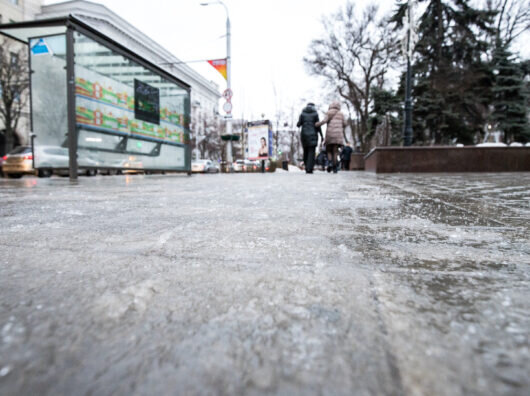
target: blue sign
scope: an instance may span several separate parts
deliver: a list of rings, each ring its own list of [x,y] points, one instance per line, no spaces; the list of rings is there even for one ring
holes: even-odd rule
[[[38,40],[36,44],[31,47],[31,51],[33,55],[44,55],[48,54],[51,55],[52,53],[50,49],[44,40],[42,38]]]

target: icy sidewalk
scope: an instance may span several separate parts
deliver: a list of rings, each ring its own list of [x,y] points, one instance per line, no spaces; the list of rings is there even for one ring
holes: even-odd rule
[[[357,394],[528,394],[529,263],[528,224],[530,217],[530,183],[519,175],[381,176],[343,172],[336,174],[273,173],[183,177],[116,177],[85,179],[73,187],[64,179],[0,181],[2,223],[0,273],[0,394]]]

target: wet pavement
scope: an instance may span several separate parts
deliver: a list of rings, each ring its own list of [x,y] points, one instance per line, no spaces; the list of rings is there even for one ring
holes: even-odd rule
[[[530,174],[376,175],[359,172],[309,175],[285,172],[272,174],[248,174],[181,176],[124,176],[81,178],[76,185],[63,178],[10,180],[0,179],[0,395],[40,394],[53,395],[167,394],[394,395],[526,395],[530,393],[529,331],[530,327]]]

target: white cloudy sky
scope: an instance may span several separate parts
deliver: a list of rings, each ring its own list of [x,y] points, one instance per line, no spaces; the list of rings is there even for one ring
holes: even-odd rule
[[[335,11],[344,4],[345,0],[224,0],[229,10],[232,28],[232,59],[233,115],[237,118],[243,116],[248,119],[261,118],[261,113],[272,120],[279,106],[285,110],[295,105],[296,112],[301,111],[301,100],[319,101],[321,93],[319,80],[307,74],[303,64],[303,58],[312,39],[317,38],[321,32],[321,16]],[[204,0],[156,0],[142,1],[120,0],[94,0],[109,8],[169,50],[183,61],[222,58],[226,57],[226,19],[223,7],[219,5],[199,6]],[[218,84],[222,91],[226,85],[225,80],[206,62],[189,64],[200,73]],[[393,0],[379,0],[383,7],[392,9]],[[57,3],[61,1],[47,0],[45,4]],[[357,0],[359,6],[367,0]]]

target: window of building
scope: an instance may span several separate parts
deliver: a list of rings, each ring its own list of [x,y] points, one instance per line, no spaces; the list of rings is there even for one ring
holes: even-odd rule
[[[18,54],[13,52],[11,52],[10,56],[10,60],[11,66],[16,66],[18,63]]]

